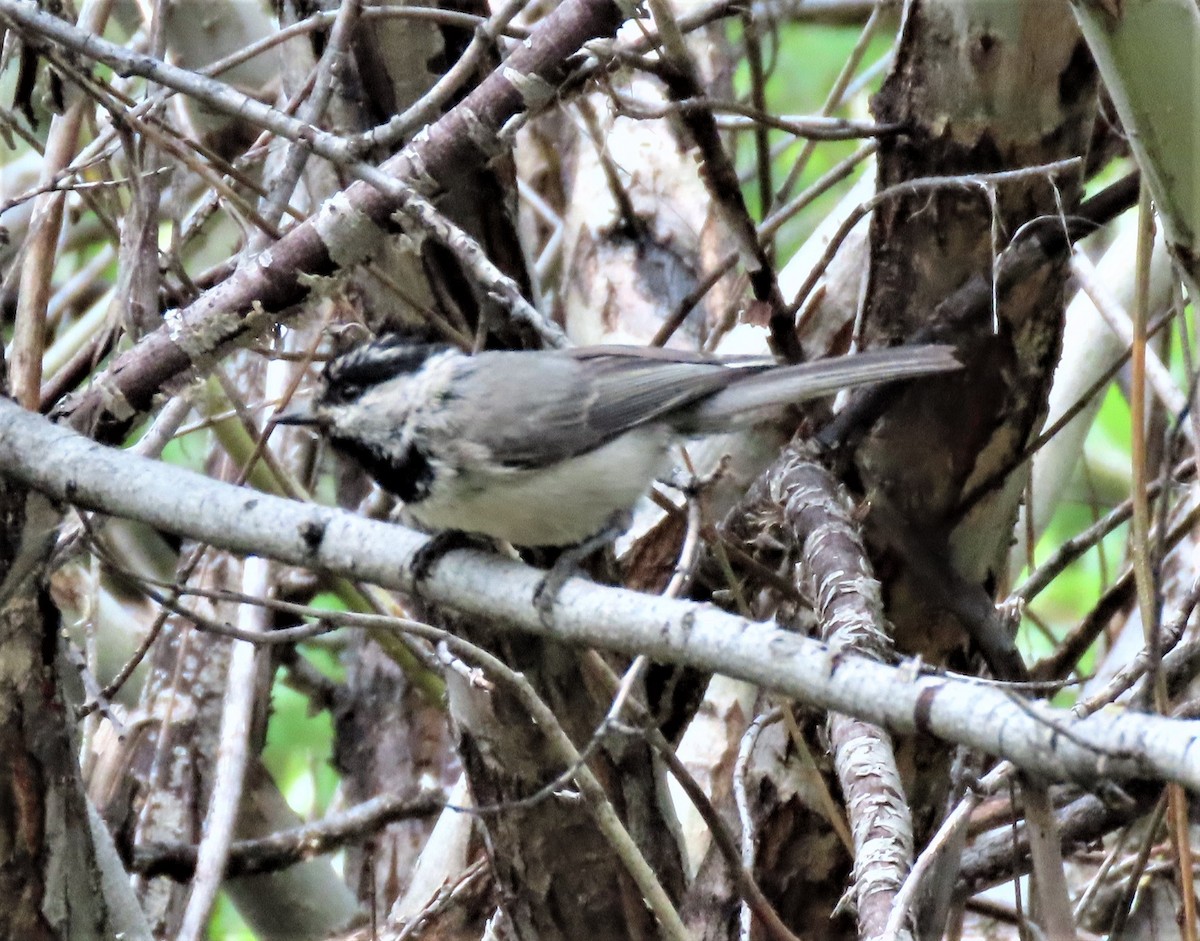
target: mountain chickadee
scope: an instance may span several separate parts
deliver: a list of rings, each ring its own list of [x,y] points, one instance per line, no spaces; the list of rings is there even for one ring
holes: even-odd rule
[[[471,356],[445,346],[415,344],[394,335],[370,342],[327,363],[322,389],[307,411],[288,412],[276,421],[319,428],[337,449],[361,464],[381,486],[403,500],[411,516],[427,530],[482,534],[525,547],[577,545],[614,529],[665,467],[669,444],[681,437],[721,432],[763,420],[784,406],[856,386],[959,369],[949,346],[919,346],[885,349],[785,367],[757,360],[723,361],[675,350],[613,346],[529,352],[488,351]]]

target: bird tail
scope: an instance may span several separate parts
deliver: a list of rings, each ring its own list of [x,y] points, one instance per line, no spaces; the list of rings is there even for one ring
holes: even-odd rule
[[[780,366],[747,373],[681,416],[679,431],[690,434],[702,434],[720,431],[756,418],[755,413],[828,395],[856,386],[893,381],[961,369],[962,365],[953,354],[953,347],[944,345],[922,345],[875,350],[792,366]]]

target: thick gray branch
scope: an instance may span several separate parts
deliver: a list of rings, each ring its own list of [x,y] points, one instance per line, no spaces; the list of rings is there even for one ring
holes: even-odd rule
[[[543,626],[531,600],[542,574],[516,562],[476,552],[454,552],[421,586],[428,599],[503,626],[567,642],[633,654],[737,677],[819,707],[854,715],[897,732],[921,731],[1009,759],[1022,768],[1053,779],[1097,782],[1102,779],[1158,778],[1176,780],[1200,793],[1200,723],[1132,713],[1098,713],[1078,721],[1066,711],[1022,700],[1009,692],[981,682],[928,675],[830,651],[825,645],[765,623],[752,622],[707,605],[670,600],[573,579],[561,591],[552,628]],[[127,518],[235,552],[262,556],[403,590],[414,588],[409,566],[425,537],[399,526],[257,493],[96,443],[0,399],[0,472],[56,499]]]

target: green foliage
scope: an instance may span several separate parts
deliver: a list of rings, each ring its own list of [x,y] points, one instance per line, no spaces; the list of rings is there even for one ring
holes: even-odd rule
[[[162,461],[187,468],[199,472],[203,472],[205,464],[212,452],[212,434],[206,429],[199,429],[188,434],[174,438],[167,444],[162,453]]]
[[[292,808],[306,818],[318,817],[326,810],[337,787],[338,779],[329,762],[332,752],[332,724],[326,711],[310,717],[307,713],[307,700],[300,694],[280,684],[275,684],[272,697],[274,709],[263,758]]]
[[[267,741],[262,754],[263,760],[292,808],[303,817],[314,818],[326,812],[337,788],[339,778],[331,763],[333,740],[333,723],[328,711],[313,713],[308,698],[286,684],[286,671],[279,670],[272,688],[272,712],[267,731]],[[303,654],[316,668],[332,679],[340,678],[342,672],[334,657],[327,651],[310,646]]]
[[[219,895],[209,922],[208,937],[211,941],[258,941],[258,937],[244,922],[226,894],[222,891]]]

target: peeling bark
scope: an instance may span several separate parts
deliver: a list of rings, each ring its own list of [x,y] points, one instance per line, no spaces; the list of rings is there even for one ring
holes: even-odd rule
[[[59,513],[47,500],[0,475],[0,859],[0,937],[50,941],[65,937],[85,941],[112,938],[116,929],[101,888],[101,876],[92,841],[58,655],[60,622],[45,583],[45,569]],[[0,394],[6,391],[0,359]]]

